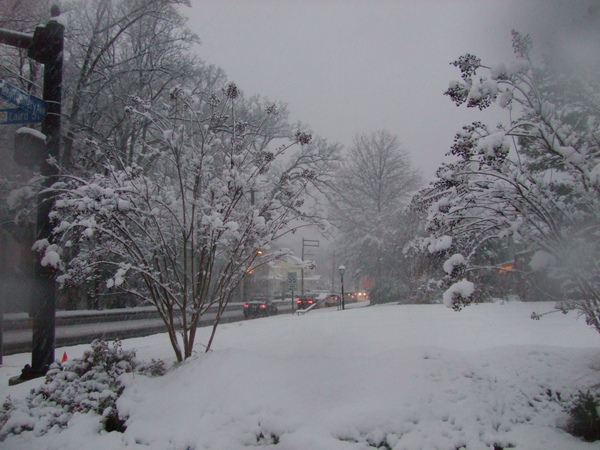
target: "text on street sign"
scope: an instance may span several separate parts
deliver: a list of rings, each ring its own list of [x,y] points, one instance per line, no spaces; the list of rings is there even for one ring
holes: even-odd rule
[[[32,116],[40,119],[39,122],[45,116],[47,108],[46,102],[19,89],[3,80],[0,80],[0,97],[24,110],[28,111]]]
[[[37,123],[41,122],[43,119],[43,117],[35,116],[30,112],[20,108],[14,108],[10,109],[4,109],[0,110],[0,125],[22,124]]]

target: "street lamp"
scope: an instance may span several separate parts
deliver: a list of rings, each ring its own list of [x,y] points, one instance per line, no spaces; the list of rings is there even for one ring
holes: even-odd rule
[[[345,309],[344,292],[344,281],[343,277],[345,272],[345,266],[340,264],[339,268],[339,272],[341,279],[341,302],[340,300],[341,309],[343,310]]]

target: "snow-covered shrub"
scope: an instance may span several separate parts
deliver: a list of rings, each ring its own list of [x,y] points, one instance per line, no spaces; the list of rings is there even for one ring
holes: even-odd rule
[[[6,399],[0,412],[0,440],[11,434],[20,434],[26,431],[32,431],[37,435],[43,435],[53,428],[65,428],[74,414],[95,413],[102,417],[100,421],[106,431],[124,431],[125,420],[119,416],[116,404],[125,387],[121,379],[122,374],[136,371],[150,375],[162,375],[164,371],[164,362],[154,360],[148,364],[137,362],[134,350],[124,350],[118,340],[111,345],[103,340],[95,340],[81,358],[70,360],[61,365],[55,363],[47,374],[44,384],[34,390],[21,402],[16,402],[9,398]]]
[[[166,373],[166,369],[165,364],[163,360],[157,360],[153,358],[150,363],[143,363],[138,366],[136,370],[141,373],[150,376],[155,377],[164,375]]]
[[[569,433],[580,437],[589,442],[600,440],[600,395],[589,390],[585,392],[580,391],[574,400],[572,406],[569,411],[570,415],[570,419],[566,428]]]
[[[142,98],[133,97],[127,109],[127,126],[137,127],[141,120],[147,132],[137,134],[130,144],[133,160],[125,163],[120,156],[114,164],[107,163],[103,169],[81,177],[66,173],[53,187],[55,202],[51,216],[53,223],[53,247],[42,242],[35,246],[46,262],[59,269],[57,280],[64,287],[88,287],[96,298],[107,290],[119,296],[123,293],[155,306],[165,325],[171,346],[179,363],[193,354],[197,325],[209,308],[219,308],[211,324],[214,330],[205,349],[210,348],[223,313],[235,290],[249,271],[277,258],[283,252],[271,251],[271,242],[308,223],[320,224],[323,215],[315,203],[306,201],[328,179],[327,175],[338,156],[339,146],[315,137],[288,122],[285,108],[255,98],[245,99],[234,83],[221,90],[214,86],[194,86],[193,92],[183,85],[170,90],[169,99],[159,99],[152,105]]]

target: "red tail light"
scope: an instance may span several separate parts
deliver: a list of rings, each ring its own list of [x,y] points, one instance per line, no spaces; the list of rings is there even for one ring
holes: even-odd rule
[[[312,300],[308,300],[308,304],[312,304],[314,302]]]
[[[297,300],[297,304],[301,304],[303,302],[301,300]]]
[[[266,305],[263,304],[261,305],[260,306],[261,309],[266,309]]]
[[[244,308],[246,308],[250,306],[248,304],[244,304]]]

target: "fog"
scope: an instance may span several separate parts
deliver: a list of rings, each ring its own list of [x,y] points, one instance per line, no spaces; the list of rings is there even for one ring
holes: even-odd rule
[[[493,123],[507,116],[498,110],[482,112],[456,108],[443,94],[451,80],[459,78],[459,72],[448,63],[467,52],[478,55],[489,65],[512,59],[511,29],[532,36],[537,56],[563,51],[571,57],[579,54],[585,60],[598,55],[597,26],[588,28],[591,34],[584,33],[580,23],[592,21],[588,10],[599,1],[519,0],[452,0],[375,0],[367,2],[352,0],[306,0],[295,2],[284,2],[269,0],[195,0],[186,12],[190,19],[190,25],[203,41],[197,52],[200,57],[223,68],[231,79],[249,95],[259,94],[270,99],[288,103],[292,118],[309,124],[315,132],[331,141],[349,145],[355,134],[384,128],[397,135],[427,178],[432,178],[450,147],[455,133],[465,124],[478,119]]]
[[[488,112],[455,107],[443,94],[451,80],[460,78],[459,71],[448,63],[468,52],[478,55],[487,64],[507,62],[513,58],[511,29],[532,37],[536,61],[549,58],[564,65],[597,70],[600,59],[599,1],[579,0],[451,0],[376,0],[367,2],[352,0],[306,0],[295,2],[267,0],[194,0],[188,12],[191,27],[203,41],[197,52],[203,58],[224,68],[229,77],[249,95],[259,94],[270,99],[288,103],[292,118],[307,123],[315,132],[331,141],[349,146],[355,134],[384,128],[397,135],[427,179],[432,179],[438,166],[445,160],[455,134],[464,125],[478,119],[491,125],[507,119],[506,111],[491,108]],[[302,237],[321,240],[321,247],[314,252],[319,269],[331,272],[333,244],[317,233],[304,230],[281,241],[300,256]]]

